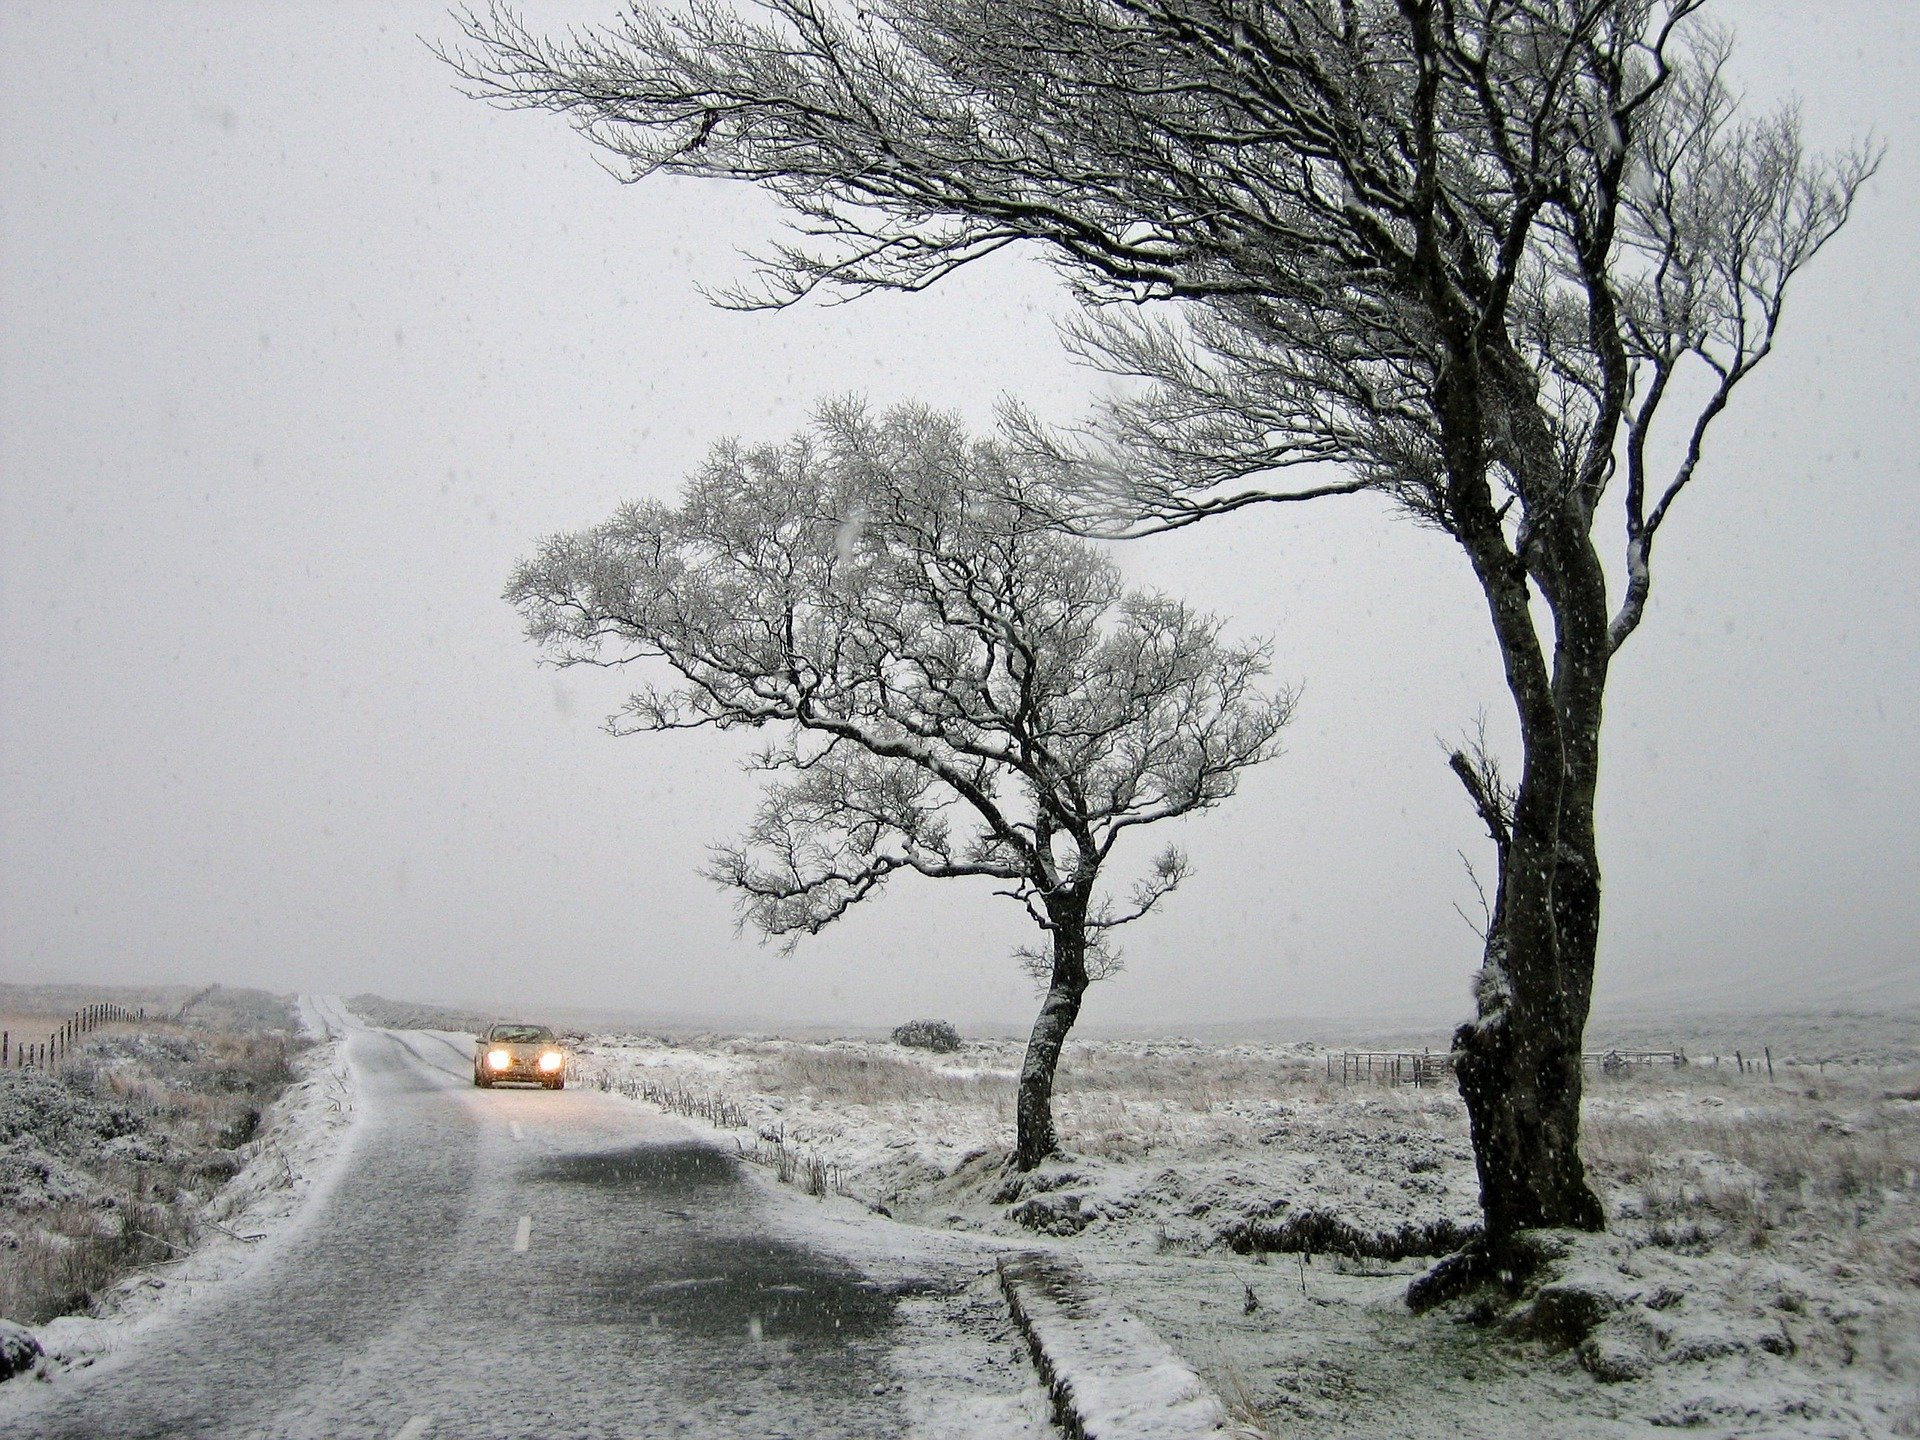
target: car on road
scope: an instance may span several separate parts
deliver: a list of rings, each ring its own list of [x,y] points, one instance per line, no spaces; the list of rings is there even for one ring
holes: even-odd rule
[[[504,1081],[538,1083],[556,1091],[564,1088],[569,1053],[549,1026],[519,1023],[496,1023],[476,1040],[472,1080],[476,1087],[487,1088]]]

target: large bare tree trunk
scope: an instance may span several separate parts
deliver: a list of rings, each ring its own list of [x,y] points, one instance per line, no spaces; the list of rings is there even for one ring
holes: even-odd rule
[[[1469,1116],[1485,1230],[1479,1242],[1414,1282],[1407,1298],[1418,1309],[1442,1302],[1485,1280],[1513,1280],[1532,1264],[1524,1247],[1515,1243],[1525,1230],[1544,1227],[1597,1231],[1605,1227],[1604,1209],[1586,1179],[1578,1142],[1583,1082],[1582,1051],[1597,945],[1600,884],[1593,839],[1591,789],[1561,786],[1558,822],[1545,836],[1525,834],[1516,822],[1511,846],[1503,847],[1500,904],[1488,932],[1473,1021],[1458,1028],[1452,1044],[1456,1073]],[[1525,781],[1515,811],[1527,812]],[[1518,873],[1522,854],[1534,873]]]
[[[1602,701],[1610,653],[1605,579],[1584,527],[1569,519],[1543,529],[1522,556],[1507,546],[1485,479],[1479,404],[1472,378],[1461,377],[1455,393],[1452,505],[1456,529],[1485,591],[1522,737],[1522,767],[1508,825],[1491,823],[1500,853],[1499,888],[1476,988],[1476,1016],[1453,1037],[1456,1071],[1468,1113],[1480,1183],[1485,1234],[1481,1245],[1410,1292],[1416,1304],[1431,1303],[1465,1283],[1513,1269],[1516,1235],[1534,1227],[1604,1229],[1604,1210],[1587,1181],[1578,1145],[1582,1088],[1581,1058],[1599,935],[1600,881],[1594,822]],[[1554,647],[1550,663],[1533,616],[1532,586],[1537,584],[1551,612]],[[1557,483],[1545,464],[1534,485]]]
[[[1053,965],[1049,986],[1026,1050],[1017,1091],[1015,1169],[1025,1172],[1033,1169],[1059,1148],[1051,1104],[1055,1074],[1066,1037],[1078,1015],[1089,980],[1086,958],[1085,901],[1070,899],[1048,907],[1053,924]]]
[[[1557,956],[1530,954],[1510,943],[1510,936],[1497,932],[1489,937],[1475,1020],[1455,1032],[1454,1055],[1461,1091],[1467,1106],[1479,1176],[1488,1254],[1497,1257],[1517,1232],[1531,1227],[1605,1228],[1602,1207],[1586,1180],[1578,1145],[1582,1088],[1581,1055],[1587,1007],[1560,976],[1570,970],[1590,978],[1593,964],[1592,947],[1563,943]]]

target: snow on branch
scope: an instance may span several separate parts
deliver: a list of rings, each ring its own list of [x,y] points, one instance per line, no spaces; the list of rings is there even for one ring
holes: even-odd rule
[[[1168,847],[1118,905],[1097,888],[1118,837],[1131,828],[1216,805],[1234,793],[1240,771],[1275,754],[1294,697],[1263,689],[1268,647],[1225,643],[1219,621],[1165,596],[1126,590],[1115,567],[1086,542],[1033,525],[1018,457],[1001,444],[971,440],[952,418],[912,406],[873,415],[856,402],[834,402],[785,446],[717,445],[676,506],[630,505],[593,530],[546,540],[507,589],[545,653],[558,664],[654,664],[679,683],[642,685],[610,724],[617,734],[707,726],[771,728],[777,737],[747,762],[769,778],[757,816],[739,841],[715,848],[707,874],[736,894],[743,923],[788,941],[820,931],[904,870],[935,879],[983,878],[1023,905],[1044,931],[1082,944],[1152,911],[1188,874],[1184,856]]]

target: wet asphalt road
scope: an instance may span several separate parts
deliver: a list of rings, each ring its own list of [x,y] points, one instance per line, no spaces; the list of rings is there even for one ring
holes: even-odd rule
[[[917,1282],[872,1283],[834,1254],[770,1237],[763,1212],[772,1201],[743,1179],[735,1160],[666,1119],[597,1092],[471,1088],[469,1055],[436,1035],[353,1029],[345,1043],[359,1080],[361,1113],[336,1184],[314,1200],[310,1214],[251,1268],[95,1369],[70,1375],[17,1422],[47,1440],[111,1437],[541,1437],[891,1437],[903,1433],[885,1365],[897,1296]]]

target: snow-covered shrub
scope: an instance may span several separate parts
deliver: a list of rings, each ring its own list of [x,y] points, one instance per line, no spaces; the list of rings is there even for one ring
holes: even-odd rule
[[[0,1318],[0,1381],[34,1367],[42,1352],[38,1341],[28,1328]]]
[[[915,1020],[897,1027],[892,1033],[893,1042],[904,1047],[928,1049],[936,1053],[949,1053],[959,1049],[961,1042],[960,1036],[953,1025],[943,1020]]]
[[[0,1218],[7,1239],[0,1243],[0,1315],[34,1324],[85,1309],[130,1271],[185,1254],[198,1236],[202,1208],[245,1166],[264,1111],[292,1080],[292,1041],[282,1032],[180,1027],[171,1022],[149,1022],[148,1028],[88,1036],[59,1069],[0,1069]]]

